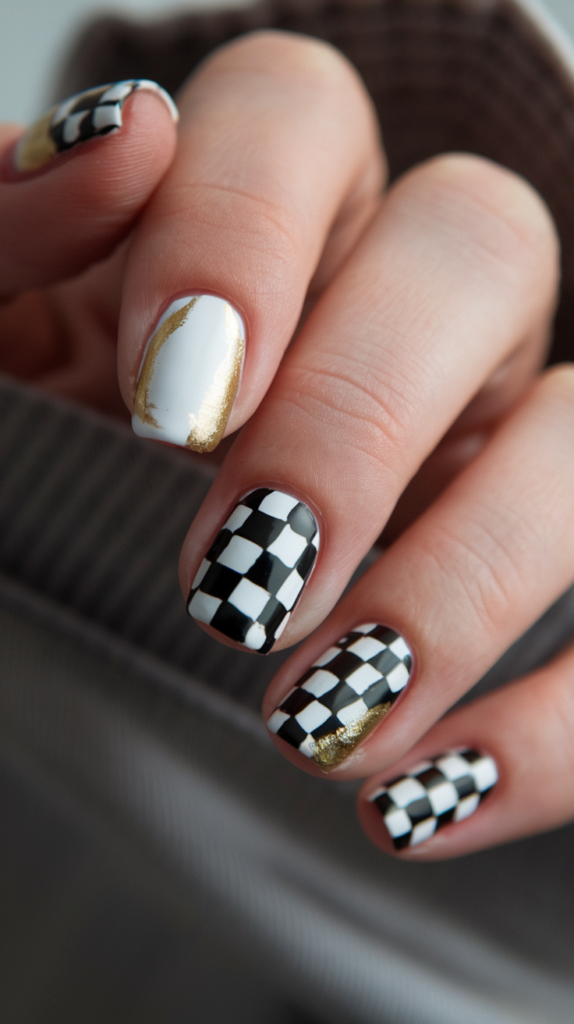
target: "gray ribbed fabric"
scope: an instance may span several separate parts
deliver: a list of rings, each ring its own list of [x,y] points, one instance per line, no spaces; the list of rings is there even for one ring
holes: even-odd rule
[[[191,670],[207,683],[239,697],[245,703],[257,709],[267,683],[285,655],[271,655],[266,659],[233,651],[207,638],[187,614],[177,578],[178,551],[211,481],[210,471],[197,459],[144,442],[104,418],[0,381],[0,570],[177,667]]]

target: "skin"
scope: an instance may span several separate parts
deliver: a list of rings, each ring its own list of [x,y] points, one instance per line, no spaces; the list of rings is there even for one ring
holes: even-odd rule
[[[399,857],[419,859],[453,856],[561,824],[574,814],[574,794],[566,785],[574,718],[570,689],[574,652],[569,650],[545,670],[445,717],[446,712],[574,580],[574,477],[574,370],[568,366],[543,371],[559,276],[557,236],[545,204],[525,180],[479,157],[449,153],[413,169],[388,189],[384,152],[371,102],[354,70],[339,53],[322,42],[266,31],[247,36],[213,54],[181,90],[179,133],[155,96],[136,92],[125,104],[122,132],[86,143],[34,174],[17,177],[10,170],[10,150],[22,129],[9,125],[0,129],[5,171],[0,186],[0,289],[6,298],[0,313],[0,368],[120,416],[132,409],[142,351],[158,317],[175,296],[205,291],[224,296],[240,311],[247,328],[244,376],[226,433],[238,432],[183,546],[179,573],[184,596],[209,544],[240,495],[258,486],[277,486],[307,501],[319,520],[323,541],[314,573],[276,650],[309,637],[273,680],[262,709],[266,718],[318,655],[360,621],[382,622],[400,631],[415,653],[412,680],[384,721],[330,779],[365,778],[358,811],[368,835],[385,851],[396,856],[380,818],[366,799],[375,788],[421,759],[452,747],[474,746],[496,758],[501,781],[476,814]],[[382,533],[393,543],[348,595],[338,601],[353,571]],[[276,737],[277,747],[300,768],[322,776],[319,768]]]

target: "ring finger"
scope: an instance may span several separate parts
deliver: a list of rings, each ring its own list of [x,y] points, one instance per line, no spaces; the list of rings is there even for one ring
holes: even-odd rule
[[[316,771],[337,768],[337,777],[363,777],[397,762],[574,580],[574,477],[572,473],[574,426],[574,368],[561,366],[541,378],[515,412],[502,424],[483,453],[456,479],[442,496],[370,569],[311,640],[286,664],[270,688],[263,711],[284,753],[298,764]]]

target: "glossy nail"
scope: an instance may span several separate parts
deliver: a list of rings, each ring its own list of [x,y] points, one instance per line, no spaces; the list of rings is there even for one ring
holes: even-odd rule
[[[317,764],[325,771],[333,769],[347,758],[385,716],[408,682],[412,665],[411,653],[403,638],[393,630],[381,625],[370,623],[358,626],[324,653],[305,674],[281,703],[267,722],[268,728]]]
[[[319,545],[319,532],[316,520],[307,505],[290,495],[277,490],[261,488],[250,493],[237,504],[204,558],[193,582],[188,602],[188,613],[196,620],[210,625],[227,637],[263,654],[268,653],[285,628],[303,588],[313,569]]]
[[[368,799],[379,809],[396,850],[415,846],[429,839],[440,828],[451,822],[460,822],[474,813],[482,800],[497,782],[498,774],[496,764],[492,757],[478,753],[470,748],[460,751],[451,751],[437,758],[419,764],[404,776],[395,779],[375,791]]]
[[[212,295],[196,294],[175,300],[164,312],[148,342],[141,363],[132,419],[133,430],[138,435],[177,444],[198,452],[210,452],[217,446],[224,433],[240,383],[245,347],[245,332],[243,322],[236,310],[224,299]]]
[[[170,96],[156,82],[141,79],[121,81],[78,93],[52,108],[30,127],[19,141],[14,152],[14,162],[16,170],[22,172],[37,170],[59,155],[86,141],[118,131],[122,125],[122,108],[128,97],[136,90],[151,91],[164,101],[174,120],[178,121],[178,112]]]

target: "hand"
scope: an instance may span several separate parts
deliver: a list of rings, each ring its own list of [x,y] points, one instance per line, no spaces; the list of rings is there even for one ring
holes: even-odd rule
[[[125,124],[114,138],[93,140],[33,172],[5,177],[0,196],[5,255],[0,260],[5,292],[52,286],[7,304],[3,323],[7,359],[38,337],[26,363],[41,384],[112,408],[111,353],[119,319],[119,383],[137,432],[204,450],[243,426],[188,536],[181,558],[181,583],[192,613],[219,640],[261,651],[290,645],[316,630],[279,672],[263,708],[281,751],[305,770],[338,778],[369,777],[360,797],[360,815],[373,840],[393,853],[392,835],[403,856],[450,856],[560,823],[573,813],[574,803],[563,767],[574,722],[566,685],[574,656],[571,651],[541,673],[435,722],[574,579],[572,444],[574,377],[568,366],[541,374],[557,286],[557,241],[547,210],[527,182],[475,156],[447,155],[416,168],[383,193],[385,165],[371,103],[353,69],[325,44],[287,35],[261,32],[214,53],[180,96],[181,127],[176,149],[173,122],[156,96],[135,93],[125,103]],[[334,609],[353,571],[387,524],[388,536],[399,538]],[[383,785],[424,758],[436,758],[452,748],[479,752],[440,760],[400,785]],[[7,127],[3,141],[8,151],[17,131]]]

